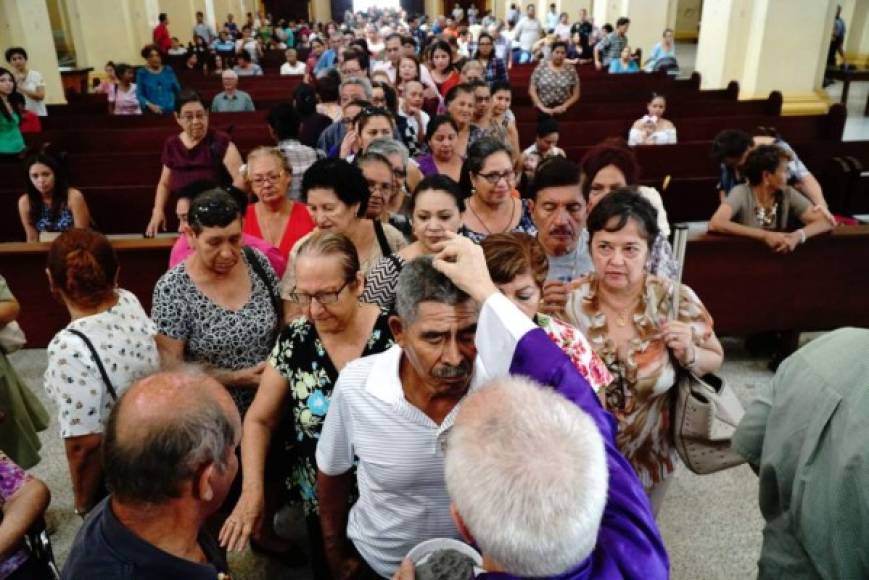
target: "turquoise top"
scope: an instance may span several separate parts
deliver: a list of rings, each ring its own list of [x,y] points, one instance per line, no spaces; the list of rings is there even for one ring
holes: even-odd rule
[[[12,112],[11,119],[7,119],[6,116],[0,113],[0,154],[12,154],[19,153],[25,149],[25,143],[21,132],[19,126],[20,119],[17,113]]]

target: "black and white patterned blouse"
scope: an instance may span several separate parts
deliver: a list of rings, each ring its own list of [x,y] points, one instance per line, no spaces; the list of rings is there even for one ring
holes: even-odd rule
[[[367,273],[365,279],[365,287],[361,298],[361,302],[375,304],[387,311],[393,311],[396,295],[396,290],[398,278],[407,260],[397,254],[393,254],[389,256],[380,258]]]
[[[156,284],[153,297],[152,317],[159,333],[170,338],[185,341],[185,360],[228,370],[238,370],[256,365],[268,358],[274,344],[274,331],[278,318],[271,298],[277,291],[278,282],[266,257],[254,248],[254,253],[269,281],[269,289],[249,265],[248,270],[252,291],[248,302],[238,310],[230,310],[216,304],[201,292],[189,276],[184,261],[164,274]],[[248,388],[229,388],[230,392],[243,415],[252,402],[256,390]],[[248,262],[243,252],[242,259]]]

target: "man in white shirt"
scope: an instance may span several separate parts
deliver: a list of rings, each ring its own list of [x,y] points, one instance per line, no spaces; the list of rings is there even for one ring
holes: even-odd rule
[[[297,60],[297,51],[293,48],[288,48],[285,52],[286,62],[281,65],[280,72],[281,75],[296,76],[302,76],[305,74],[306,68],[305,64]]]
[[[526,11],[526,16],[520,20],[513,32],[513,37],[517,41],[521,52],[519,60],[519,64],[530,62],[534,45],[539,39],[543,37],[543,28],[540,22],[535,16],[535,8],[533,4],[528,4]]]
[[[558,24],[559,20],[559,15],[557,12],[555,3],[551,3],[549,7],[549,11],[547,12],[546,19],[545,28],[547,33],[550,31],[555,29]]]
[[[403,39],[399,33],[392,33],[386,38],[384,51],[385,57],[384,61],[377,61],[372,64],[372,72],[381,71],[386,72],[390,79],[390,82],[394,84],[396,80],[398,64],[402,56],[401,44]]]
[[[317,450],[318,484],[321,522],[329,564],[336,578],[357,571],[361,577],[391,577],[408,551],[421,541],[439,537],[462,538],[451,519],[450,500],[445,484],[443,444],[465,396],[479,388],[488,379],[509,372],[512,355],[519,341],[535,324],[493,286],[481,249],[469,240],[452,236],[442,253],[432,259],[425,257],[406,263],[398,280],[396,311],[389,324],[398,345],[388,351],[351,362],[343,370],[336,385]],[[450,267],[443,261],[455,256],[461,248],[466,264],[459,258],[460,273],[451,275],[475,277],[472,284],[463,283],[462,288],[474,288],[471,297],[438,270]],[[357,464],[358,501],[348,509],[348,494],[352,486],[354,460]]]
[[[204,16],[202,12],[198,11],[195,16],[196,18],[196,23],[193,28],[194,41],[196,36],[201,37],[205,42],[209,46],[218,38],[214,30],[208,23],[204,22]]]

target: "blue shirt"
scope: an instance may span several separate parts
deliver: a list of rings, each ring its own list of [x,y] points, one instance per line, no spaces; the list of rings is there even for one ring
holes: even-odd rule
[[[201,564],[175,557],[143,540],[123,525],[112,512],[110,496],[101,501],[88,516],[77,534],[63,569],[62,578],[66,580],[85,578],[98,578],[102,580],[135,580],[143,578],[159,578],[163,580],[214,580],[219,572],[228,573],[228,566],[214,539],[205,532],[200,532],[198,542],[209,564]]]
[[[328,49],[322,53],[314,68],[314,73],[316,74],[322,71],[330,69],[334,67],[337,57],[336,52],[332,49]]]
[[[180,85],[172,68],[164,65],[159,73],[152,72],[145,67],[138,68],[136,75],[136,93],[142,110],[145,111],[149,103],[157,105],[161,109],[163,114],[170,114],[174,112],[176,94],[180,91]]]
[[[615,59],[610,61],[609,68],[608,72],[613,74],[628,73],[634,73],[639,72],[639,68],[636,62],[632,60],[626,66],[622,63],[621,59]]]

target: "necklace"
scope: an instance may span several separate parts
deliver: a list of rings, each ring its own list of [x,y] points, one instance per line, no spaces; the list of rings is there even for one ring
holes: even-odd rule
[[[491,234],[493,233],[490,229],[482,219],[473,208],[473,200],[469,200],[468,207],[471,212],[480,223],[486,231],[487,234]],[[500,231],[499,233],[505,232],[509,230],[515,215],[515,203],[512,197],[510,198],[511,206],[511,211],[510,218],[505,228]]]
[[[601,304],[614,313],[616,325],[621,328],[627,326],[629,315],[633,310],[639,300],[639,298],[633,300],[624,308],[620,310],[603,300],[602,299]]]

